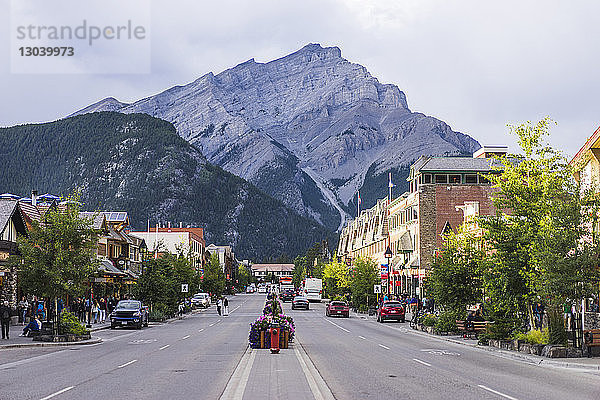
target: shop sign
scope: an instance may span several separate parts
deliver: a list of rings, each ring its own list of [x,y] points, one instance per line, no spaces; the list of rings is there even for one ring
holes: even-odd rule
[[[0,261],[3,261],[8,260],[9,256],[10,258],[10,254],[9,252],[1,251],[0,254]]]
[[[94,282],[99,283],[103,283],[107,282],[107,278],[101,277],[96,277],[95,279],[94,277]]]

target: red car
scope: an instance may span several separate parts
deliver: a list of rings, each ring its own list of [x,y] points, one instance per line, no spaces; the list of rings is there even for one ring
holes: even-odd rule
[[[340,316],[344,317],[349,318],[349,307],[347,303],[343,301],[332,301],[327,304],[325,313],[327,317],[334,316]]]
[[[405,322],[405,310],[401,303],[397,301],[384,301],[379,307],[377,311],[377,321],[382,323],[386,320],[396,320],[401,322]]]

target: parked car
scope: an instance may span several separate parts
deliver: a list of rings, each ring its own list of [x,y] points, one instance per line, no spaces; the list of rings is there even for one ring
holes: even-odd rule
[[[285,289],[280,295],[280,299],[283,301],[281,302],[292,301],[294,298],[294,290],[292,289]]]
[[[136,300],[120,300],[117,304],[110,316],[111,324],[111,329],[114,329],[118,326],[131,326],[140,329],[144,326],[148,327],[148,308],[141,303],[143,302]]]
[[[249,294],[254,293],[254,288],[250,286],[247,286],[246,289],[246,293]]]
[[[206,308],[210,307],[211,303],[211,301],[210,297],[208,293],[196,293],[191,299],[191,305],[197,307],[202,307]]]
[[[382,323],[386,320],[396,320],[401,322],[405,322],[405,310],[403,306],[400,302],[396,301],[384,301],[379,307],[377,311],[377,321]]]
[[[340,316],[344,317],[349,318],[349,304],[344,301],[339,301],[335,300],[337,301],[332,301],[327,304],[325,313],[327,317],[336,316]]]
[[[305,308],[303,309],[309,310],[309,302],[307,298],[303,296],[295,296],[292,301],[292,307],[291,305],[292,310],[300,308]]]

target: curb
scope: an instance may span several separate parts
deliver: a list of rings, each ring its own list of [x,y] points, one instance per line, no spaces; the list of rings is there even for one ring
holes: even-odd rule
[[[573,362],[561,361],[556,361],[555,359],[537,358],[522,353],[494,348],[496,347],[483,346],[476,344],[466,343],[459,340],[448,337],[434,335],[421,331],[411,329],[408,331],[424,336],[428,336],[432,338],[453,343],[496,354],[502,357],[524,362],[540,366],[546,366],[558,368],[579,369],[594,371],[600,371],[600,364],[596,365],[585,364]]]
[[[39,342],[16,344],[0,345],[0,349],[20,348],[35,347],[47,347],[66,346],[85,345],[89,345],[102,343],[102,339],[97,337],[95,338],[93,337],[89,340],[77,342]]]

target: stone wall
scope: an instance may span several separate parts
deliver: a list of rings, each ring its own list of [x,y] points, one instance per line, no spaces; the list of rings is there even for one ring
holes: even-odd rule
[[[585,313],[584,322],[584,330],[596,329],[600,329],[600,313],[591,312],[587,312]]]
[[[420,185],[419,190],[419,249],[421,268],[430,268],[435,250],[437,246],[436,241],[436,189],[435,185]]]

